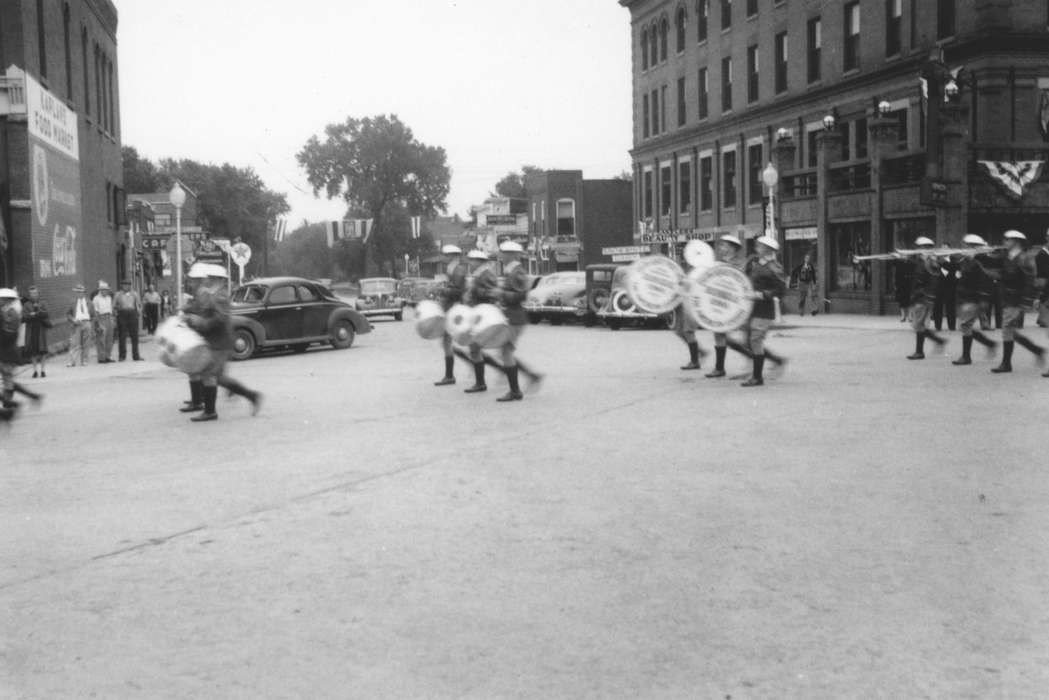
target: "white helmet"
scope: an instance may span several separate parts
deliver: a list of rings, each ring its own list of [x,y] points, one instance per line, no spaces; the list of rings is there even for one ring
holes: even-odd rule
[[[228,274],[225,268],[221,265],[210,263],[206,263],[204,266],[204,272],[207,277],[220,278],[224,279],[228,278]]]
[[[756,239],[755,243],[763,245],[773,250],[778,251],[780,248],[779,242],[774,237],[765,235]]]
[[[18,296],[17,292],[13,289],[9,288],[0,288],[0,299],[13,299],[17,300]]]
[[[740,247],[742,246],[742,243],[738,237],[732,234],[724,234],[717,240],[728,242]]]
[[[499,245],[499,249],[501,252],[514,253],[523,253],[523,247],[518,243],[513,241],[505,241]]]
[[[446,244],[441,248],[441,253],[447,255],[458,255],[462,253],[461,249],[457,246],[452,244]]]
[[[192,265],[186,274],[187,277],[192,278],[204,278],[208,276],[207,268],[208,264],[197,262]]]
[[[488,260],[489,258],[487,254],[483,251],[478,249],[472,249],[467,253],[467,257],[471,259],[484,260]]]
[[[934,241],[929,238],[924,236],[921,236],[915,239],[914,246],[927,246],[932,247],[935,245]]]
[[[963,238],[963,243],[967,245],[984,246],[988,245],[986,241],[980,236],[976,234],[966,234]]]
[[[1005,232],[1004,237],[1006,239],[1013,239],[1017,240],[1026,241],[1027,239],[1025,235],[1021,232],[1016,230],[1010,230]]]

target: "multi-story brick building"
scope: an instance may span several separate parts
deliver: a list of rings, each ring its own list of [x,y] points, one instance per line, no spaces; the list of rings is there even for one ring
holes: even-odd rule
[[[1043,242],[1049,219],[1049,101],[1049,4],[1040,0],[618,0],[631,14],[633,51],[635,218],[641,222],[636,237],[671,249],[689,238],[712,239],[721,232],[737,232],[751,239],[762,232],[767,211],[764,172],[771,161],[776,173],[773,213],[788,269],[793,269],[806,251],[816,253],[821,284],[833,310],[882,313],[892,309],[892,265],[853,262],[853,255],[910,247],[917,235],[929,235],[942,244],[955,245],[966,232],[975,232],[996,243],[1007,228],[1022,229],[1032,241]]]
[[[117,11],[111,0],[6,0],[0,4],[0,86],[0,220],[5,235],[0,242],[0,285],[24,288],[35,283],[52,309],[63,309],[72,297],[71,288],[80,281],[91,287],[102,277],[114,285],[128,258],[120,249],[125,243],[120,134],[117,46]]]

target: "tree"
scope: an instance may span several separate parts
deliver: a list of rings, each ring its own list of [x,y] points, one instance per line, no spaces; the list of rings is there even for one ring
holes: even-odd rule
[[[273,244],[274,251],[270,260],[270,274],[299,276],[309,278],[329,277],[333,275],[331,252],[327,245],[325,224],[320,224],[304,225],[286,235],[285,239],[278,244]]]
[[[364,250],[364,274],[368,274],[367,260],[371,253],[389,269],[397,269],[397,261],[410,252],[408,215],[431,217],[446,210],[450,176],[444,148],[427,145],[416,140],[411,130],[393,114],[360,119],[349,117],[344,123],[327,125],[323,142],[315,134],[297,155],[316,196],[322,189],[330,200],[340,197],[348,204],[350,218],[372,218],[372,232]]]
[[[121,150],[124,188],[127,193],[138,194],[153,193],[159,191],[159,175],[157,167],[149,160],[140,157],[136,149],[131,146],[123,146]]]
[[[494,192],[490,193],[491,196],[499,196],[513,198],[526,199],[530,196],[526,185],[528,176],[535,174],[542,174],[544,170],[533,165],[521,165],[521,173],[510,172],[496,183]]]

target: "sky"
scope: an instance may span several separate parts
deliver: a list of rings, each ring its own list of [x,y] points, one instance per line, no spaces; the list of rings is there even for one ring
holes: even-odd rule
[[[585,178],[610,178],[630,169],[631,121],[630,14],[615,0],[298,0],[289,3],[272,0],[115,0],[119,13],[118,38],[122,142],[152,160],[168,157],[253,168],[269,188],[288,195],[290,230],[303,222],[341,219],[345,204],[314,195],[295,157],[312,134],[323,138],[325,125],[380,114],[396,114],[423,144],[444,147],[452,174],[447,214],[467,217],[469,206],[482,203],[502,177],[526,164],[548,169],[581,169]]]

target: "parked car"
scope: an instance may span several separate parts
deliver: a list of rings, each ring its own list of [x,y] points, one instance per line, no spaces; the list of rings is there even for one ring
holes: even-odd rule
[[[403,310],[406,304],[406,300],[399,296],[397,289],[398,284],[396,278],[364,278],[359,281],[360,289],[356,302],[356,309],[365,316],[370,317],[387,315],[391,316],[397,321],[401,321],[403,317]]]
[[[574,320],[583,321],[587,315],[586,286],[586,273],[582,271],[554,272],[543,277],[528,294],[524,306],[531,323],[537,323],[544,319],[548,320],[552,325],[559,325],[566,320]]]
[[[264,348],[289,348],[297,352],[304,352],[312,343],[329,343],[337,349],[350,348],[357,334],[366,334],[372,330],[368,320],[350,305],[338,299],[331,290],[317,282],[297,277],[274,277],[256,279],[235,289],[231,298],[231,308],[234,342],[233,360],[245,360]]]
[[[609,329],[616,330],[624,326],[659,328],[673,327],[675,320],[676,310],[665,314],[654,314],[638,309],[626,293],[625,277],[628,267],[612,264],[595,264],[587,267],[587,303],[596,318],[602,320]]]
[[[432,278],[410,277],[399,279],[397,286],[397,294],[404,300],[405,304],[413,306],[420,301],[437,299],[437,291],[442,283]]]

